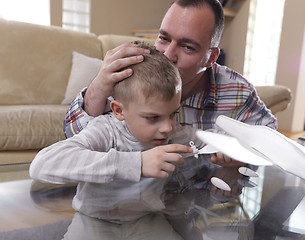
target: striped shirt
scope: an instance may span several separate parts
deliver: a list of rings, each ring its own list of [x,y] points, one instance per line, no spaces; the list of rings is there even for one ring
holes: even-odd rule
[[[215,128],[215,124],[216,120],[219,115],[224,115],[251,125],[264,125],[276,129],[277,127],[277,119],[259,98],[253,85],[240,75],[228,67],[219,65],[215,63],[211,68],[207,69],[210,79],[207,93],[198,93],[190,97],[182,102],[177,119],[178,122],[183,125],[187,125],[204,130]],[[83,109],[83,91],[73,102],[67,112],[64,124],[64,129],[66,137],[70,137],[80,132],[88,123],[92,118]]]

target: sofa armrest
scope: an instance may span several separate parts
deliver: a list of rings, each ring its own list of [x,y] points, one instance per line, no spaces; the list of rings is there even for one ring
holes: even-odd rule
[[[273,114],[275,114],[284,110],[287,108],[292,100],[292,94],[290,89],[284,86],[278,85],[275,85],[271,86],[257,86],[255,87],[260,98],[265,104],[268,109],[270,109]]]

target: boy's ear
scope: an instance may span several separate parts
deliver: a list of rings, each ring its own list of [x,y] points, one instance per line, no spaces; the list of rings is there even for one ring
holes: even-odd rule
[[[123,106],[121,102],[117,100],[112,100],[110,104],[110,108],[112,109],[113,113],[115,116],[119,121],[123,121],[125,119],[123,111]]]

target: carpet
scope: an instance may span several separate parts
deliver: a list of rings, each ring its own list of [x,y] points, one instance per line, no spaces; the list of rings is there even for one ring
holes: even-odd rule
[[[71,221],[65,220],[61,221],[54,223],[41,226],[23,229],[21,229],[5,232],[0,232],[0,240],[61,240],[66,232],[69,225],[70,225]]]

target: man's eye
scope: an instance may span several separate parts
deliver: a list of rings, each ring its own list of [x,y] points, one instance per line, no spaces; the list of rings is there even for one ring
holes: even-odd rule
[[[186,45],[183,46],[186,51],[191,52],[195,52],[196,50],[196,49],[190,46]]]
[[[169,41],[167,37],[160,35],[159,35],[158,39],[159,37],[159,41]]]
[[[186,52],[191,53],[196,51],[196,49],[188,45],[184,44],[181,45],[181,46]]]

